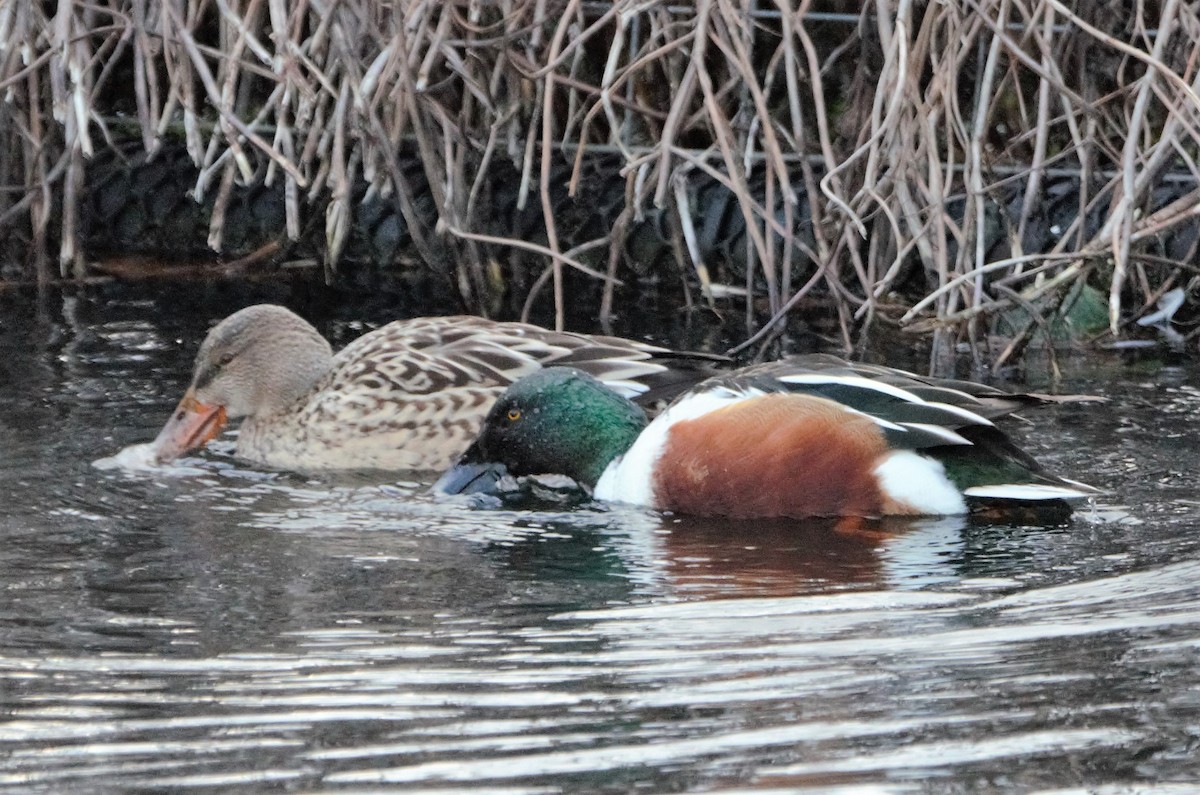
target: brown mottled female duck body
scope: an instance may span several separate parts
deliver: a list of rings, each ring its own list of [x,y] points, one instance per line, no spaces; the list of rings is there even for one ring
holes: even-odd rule
[[[156,458],[165,462],[199,447],[218,434],[228,419],[244,418],[237,441],[237,456],[271,468],[307,470],[351,469],[438,470],[445,468],[470,444],[496,397],[513,381],[546,365],[564,364],[583,369],[634,400],[650,400],[669,395],[708,375],[714,357],[677,353],[638,341],[553,331],[529,324],[496,322],[469,316],[425,318],[394,322],[360,337],[337,354],[310,324],[284,307],[258,304],[231,315],[211,330],[198,352],[191,386],[155,442]]]

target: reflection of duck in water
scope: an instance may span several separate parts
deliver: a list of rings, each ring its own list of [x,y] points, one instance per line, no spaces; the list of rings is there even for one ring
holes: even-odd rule
[[[258,304],[229,316],[210,331],[198,352],[191,385],[153,445],[156,459],[166,462],[205,444],[220,432],[228,418],[243,418],[236,454],[251,461],[277,468],[443,470],[470,443],[495,397],[512,381],[549,364],[564,364],[581,369],[629,397],[649,402],[670,396],[711,372],[710,363],[722,357],[679,353],[633,340],[553,331],[527,324],[496,322],[468,316],[412,319],[394,322],[360,337],[335,355],[329,345],[309,323],[283,307]]]
[[[605,613],[611,605],[755,598],[766,599],[872,592],[890,604],[888,594],[959,582],[967,576],[1010,576],[1029,560],[1021,557],[995,556],[990,568],[962,568],[975,533],[996,529],[994,525],[972,523],[968,517],[892,517],[869,522],[869,531],[846,528],[844,519],[757,519],[752,525],[716,518],[664,514],[622,506],[581,506],[565,511],[561,502],[556,510],[544,505],[533,517],[527,511],[498,511],[482,522],[476,510],[450,514],[468,522],[472,512],[481,531],[476,540],[496,539],[482,546],[504,576],[528,577],[543,586],[558,583]],[[1004,538],[1020,537],[1021,531],[1006,527]],[[1027,527],[1031,538],[1044,534],[1046,529]]]
[[[924,518],[893,518],[873,523],[872,532],[846,532],[837,519],[757,519],[750,536],[740,524],[714,518],[677,516],[664,518],[664,526],[657,535],[657,555],[654,563],[664,583],[675,596],[684,598],[779,597],[923,586],[959,577],[954,565],[963,546],[963,530],[968,526],[966,517]]]
[[[712,378],[684,394],[650,424],[639,408],[585,374],[565,368],[550,368],[516,382],[494,405],[477,440],[439,484],[446,491],[476,490],[502,466],[512,475],[559,473],[593,489],[596,498],[703,516],[762,517],[957,515],[979,507],[1052,507],[1059,514],[1069,511],[1065,502],[1095,495],[1093,488],[1049,474],[992,424],[991,418],[1010,413],[1024,403],[1052,398],[1013,395],[982,385],[926,378],[890,368],[850,364],[831,355],[798,356]]]
[[[751,527],[724,519],[662,514],[611,506],[597,511],[594,505],[575,510],[539,510],[533,522],[525,511],[502,511],[481,522],[478,511],[451,512],[452,521],[468,522],[473,512],[480,531],[474,538],[505,577],[527,577],[546,589],[557,583],[574,593],[586,582],[586,599],[600,602],[766,598],[919,588],[963,579],[962,559],[973,533],[967,517],[895,517],[871,522],[870,532],[848,531],[834,518],[756,520]]]

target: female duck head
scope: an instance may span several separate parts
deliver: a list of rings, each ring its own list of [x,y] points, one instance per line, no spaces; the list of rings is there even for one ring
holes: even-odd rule
[[[563,474],[590,488],[594,486],[609,463],[627,450],[647,424],[647,418],[641,409],[591,376],[574,368],[553,367],[538,371],[513,383],[492,407],[476,440],[453,468],[439,481],[437,488],[450,494],[479,489],[477,481],[483,470],[502,465],[510,475]]]
[[[255,305],[230,315],[210,331],[197,354],[191,383],[183,398],[155,441],[154,448],[159,461],[169,461],[204,444],[220,432],[227,419],[270,415],[287,409],[307,394],[328,371],[332,360],[332,352],[328,342],[306,321],[285,308],[271,305]]]

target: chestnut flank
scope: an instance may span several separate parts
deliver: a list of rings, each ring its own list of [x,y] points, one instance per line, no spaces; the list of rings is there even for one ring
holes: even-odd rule
[[[660,508],[698,515],[745,518],[827,516],[877,516],[894,508],[881,492],[873,469],[889,451],[884,436],[872,420],[829,400],[804,395],[770,394],[734,404],[692,420],[681,421],[670,429],[654,479],[655,502]]]

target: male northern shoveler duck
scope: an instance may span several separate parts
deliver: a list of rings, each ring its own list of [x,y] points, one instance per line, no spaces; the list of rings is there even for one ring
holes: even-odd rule
[[[885,367],[853,364],[827,354],[795,357],[710,378],[682,395],[650,423],[639,408],[580,371],[552,367],[518,381],[493,405],[479,437],[436,487],[445,492],[483,491],[505,471],[510,475],[562,474],[593,490],[594,497],[694,515],[748,518],[964,514],[981,503],[1055,504],[1096,494],[1094,488],[1048,474],[991,422],[993,418],[1054,396],[1017,396],[983,385],[927,378]]]
[[[155,459],[165,463],[205,444],[219,433],[228,419],[243,418],[235,452],[242,458],[274,468],[309,470],[340,469],[441,470],[450,465],[474,438],[490,405],[507,385],[549,363],[566,364],[586,371],[625,396],[648,401],[670,397],[712,373],[717,356],[686,354],[631,340],[551,331],[530,324],[497,322],[469,316],[423,318],[394,322],[360,337],[334,356],[330,344],[307,322],[284,307],[258,304],[234,313],[212,329],[199,349],[190,386],[154,443]]]

